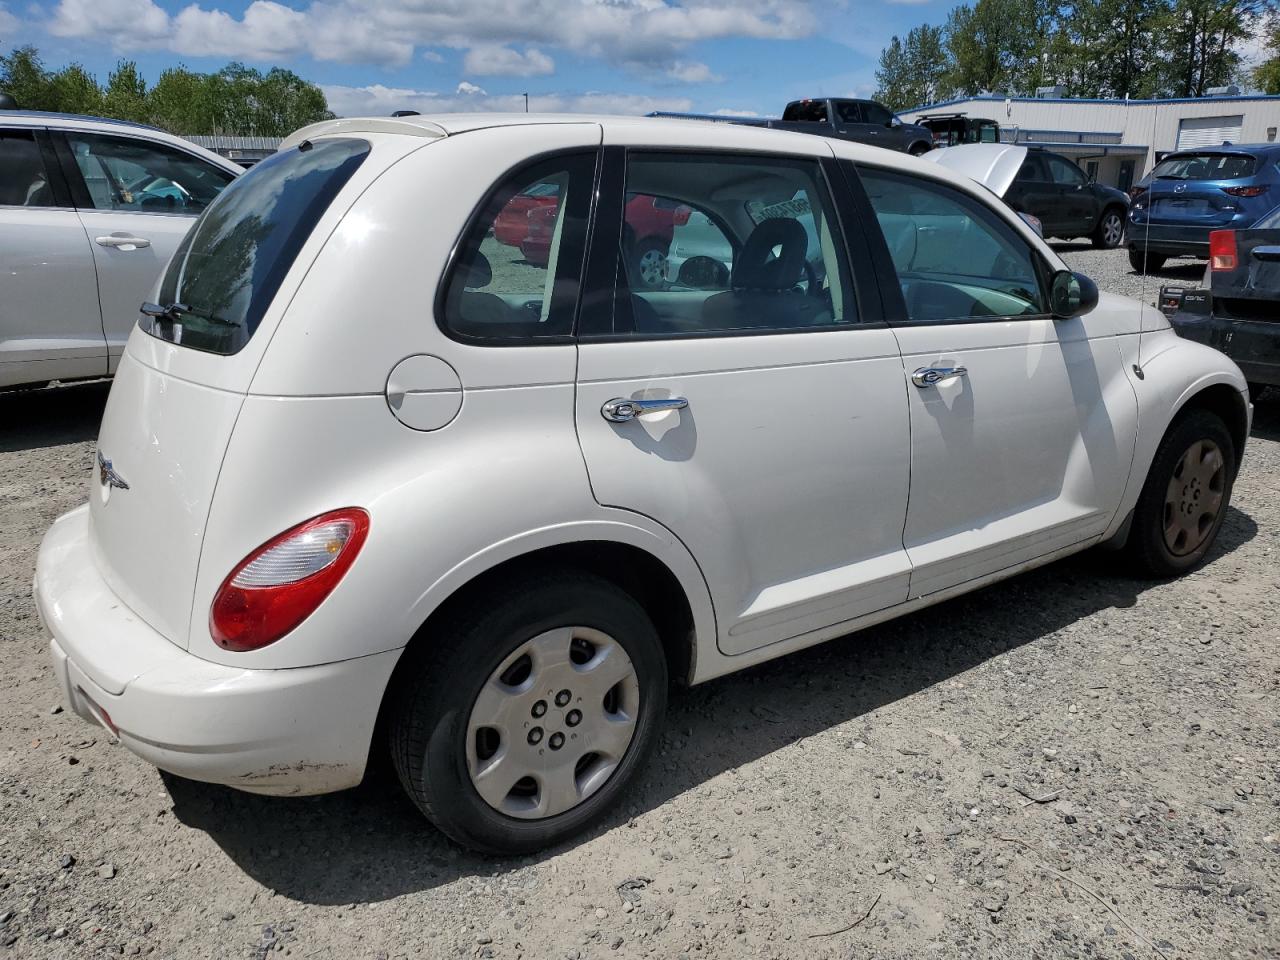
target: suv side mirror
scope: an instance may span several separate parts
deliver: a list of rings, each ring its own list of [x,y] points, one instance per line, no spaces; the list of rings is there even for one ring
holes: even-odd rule
[[[898,116],[894,115],[890,120],[886,122],[885,126],[891,128],[896,128],[903,125],[903,121]]]
[[[1092,280],[1082,274],[1066,270],[1059,270],[1052,275],[1050,290],[1051,308],[1054,318],[1067,319],[1087,314],[1096,307],[1099,297],[1098,288]]]

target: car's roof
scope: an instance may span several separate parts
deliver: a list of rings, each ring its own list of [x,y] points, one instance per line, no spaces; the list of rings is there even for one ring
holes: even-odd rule
[[[1221,144],[1186,148],[1169,153],[1162,159],[1169,159],[1173,157],[1192,154],[1215,153],[1235,153],[1251,155],[1262,153],[1280,152],[1280,144],[1274,143],[1242,144],[1225,143]]]
[[[160,141],[179,147],[185,151],[197,154],[229,172],[242,173],[243,169],[225,157],[157,127],[129,121],[65,113],[28,110],[0,110],[0,126],[46,127],[115,134],[128,133],[147,139]]]
[[[113,127],[124,127],[157,132],[162,132],[160,128],[138,122],[76,114],[48,111],[26,110],[0,110],[0,122],[9,123],[13,121],[31,120],[33,125],[44,125],[52,121],[73,121],[107,125]]]

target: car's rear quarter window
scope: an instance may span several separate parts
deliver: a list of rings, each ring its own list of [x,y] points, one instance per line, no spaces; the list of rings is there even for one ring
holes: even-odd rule
[[[161,305],[183,304],[184,309],[170,321],[143,317],[144,328],[154,336],[195,349],[226,355],[235,353],[249,341],[306,239],[335,197],[370,152],[369,142],[360,139],[340,138],[308,142],[264,160],[225,189],[194,224],[167,268],[160,290]]]

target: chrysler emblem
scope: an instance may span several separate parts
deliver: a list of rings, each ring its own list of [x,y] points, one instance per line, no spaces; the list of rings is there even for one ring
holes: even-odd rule
[[[104,457],[99,450],[97,456],[98,471],[100,484],[109,488],[129,489],[129,484],[113,469],[112,461]]]

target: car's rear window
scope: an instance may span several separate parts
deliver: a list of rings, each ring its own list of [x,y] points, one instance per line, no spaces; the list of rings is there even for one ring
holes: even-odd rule
[[[1255,173],[1256,159],[1246,154],[1204,152],[1206,153],[1182,154],[1164,159],[1153,169],[1153,178],[1188,180],[1228,180],[1248,178]]]
[[[365,140],[342,138],[307,142],[266,159],[229,185],[192,226],[166,270],[159,294],[161,306],[182,305],[169,319],[142,318],[143,328],[156,337],[199,350],[226,355],[235,353],[249,341],[297,254],[325,210],[369,153],[370,144]]]

